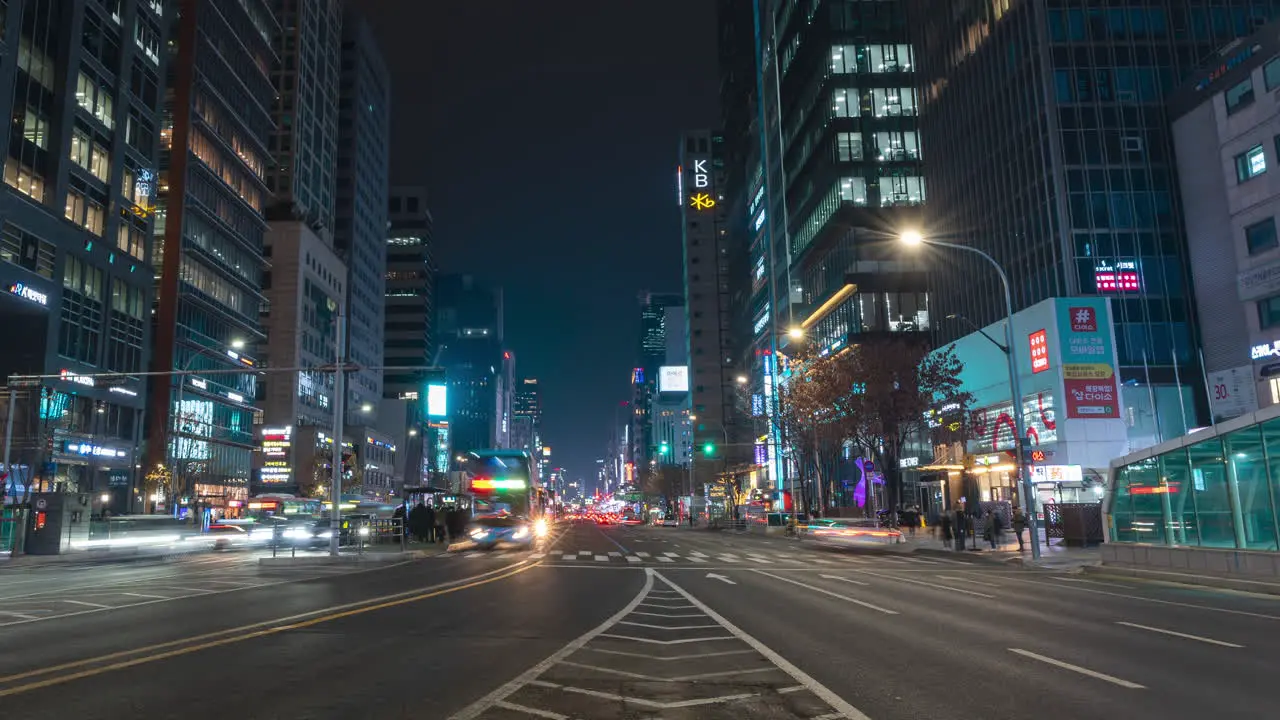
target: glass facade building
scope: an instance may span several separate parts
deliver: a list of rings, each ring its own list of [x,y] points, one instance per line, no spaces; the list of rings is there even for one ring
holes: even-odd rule
[[[155,341],[152,368],[159,371],[189,371],[197,374],[153,378],[148,421],[148,462],[152,465],[170,460],[178,488],[202,506],[224,506],[247,495],[256,440],[253,430],[258,382],[251,348],[266,338],[258,321],[265,298],[262,292],[267,263],[264,257],[266,174],[270,161],[267,143],[275,127],[267,103],[275,96],[269,73],[278,61],[270,42],[278,28],[273,14],[262,0],[188,1],[172,17],[169,83],[163,125],[158,129],[162,147],[157,191],[154,253],[158,276],[154,311]]]
[[[1122,458],[1114,464],[1106,511],[1109,515],[1109,541],[1248,550],[1275,551],[1280,548],[1280,526],[1277,522],[1280,497],[1280,406],[1257,412],[1157,447],[1139,457]]]
[[[918,21],[917,50],[924,153],[929,154],[929,206],[924,233],[980,248],[994,257],[1010,275],[1015,311],[1054,296],[1111,295],[1119,356],[1131,446],[1140,447],[1180,435],[1206,416],[1185,240],[1165,101],[1197,64],[1234,38],[1245,36],[1276,14],[1280,2],[1253,0],[1198,0],[1110,3],[989,0],[912,0],[910,7]],[[983,327],[1004,316],[1003,294],[997,277],[975,255],[947,255],[947,271],[935,274],[938,303]],[[937,329],[938,339],[948,342],[966,331],[957,324],[944,324]]]
[[[0,322],[7,344],[0,358],[0,383],[14,374],[47,376],[35,387],[18,390],[13,416],[12,472],[7,481],[10,498],[36,489],[93,492],[93,511],[128,512],[138,508],[131,493],[141,455],[146,381],[134,374],[146,370],[150,359],[153,264],[160,263],[149,239],[160,224],[154,214],[160,118],[168,56],[162,55],[173,10],[166,4],[143,0],[100,2],[53,0],[12,0],[0,4],[0,106],[8,119],[0,207]],[[98,373],[123,373],[110,381],[92,376]]]

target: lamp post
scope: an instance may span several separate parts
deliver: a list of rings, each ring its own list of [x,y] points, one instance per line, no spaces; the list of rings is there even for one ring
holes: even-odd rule
[[[1033,559],[1038,560],[1041,554],[1038,542],[1038,525],[1032,481],[1024,460],[1024,444],[1026,440],[1026,430],[1022,407],[1022,396],[1013,343],[1013,308],[1010,283],[1002,266],[992,257],[978,248],[926,238],[919,231],[909,230],[901,234],[900,241],[907,246],[929,245],[974,253],[982,258],[995,269],[1002,283],[1006,313],[1005,338],[1006,358],[1012,397],[1011,402],[1016,435],[1014,457],[1016,470],[1022,488],[1023,504],[1029,526]]]

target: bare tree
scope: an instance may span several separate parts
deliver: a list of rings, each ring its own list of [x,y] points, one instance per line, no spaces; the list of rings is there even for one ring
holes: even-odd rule
[[[931,353],[922,339],[904,337],[868,344],[860,344],[831,359],[826,370],[832,376],[826,381],[840,390],[835,399],[833,414],[842,434],[873,456],[885,475],[890,508],[896,508],[901,501],[901,478],[899,463],[903,448],[912,437],[929,438],[933,429],[929,426],[934,410],[943,405],[959,406],[961,415],[972,402],[972,396],[961,388],[960,374],[964,366],[952,349]]]

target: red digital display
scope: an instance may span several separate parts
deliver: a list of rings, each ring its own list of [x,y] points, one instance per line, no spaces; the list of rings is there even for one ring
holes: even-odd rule
[[[1095,266],[1095,284],[1098,292],[1136,292],[1141,290],[1141,281],[1136,265],[1133,261],[1119,261],[1113,266],[1107,262]]]
[[[1031,366],[1033,374],[1042,372],[1049,369],[1050,365],[1047,343],[1047,331],[1043,329],[1029,334],[1029,346],[1031,362]]]

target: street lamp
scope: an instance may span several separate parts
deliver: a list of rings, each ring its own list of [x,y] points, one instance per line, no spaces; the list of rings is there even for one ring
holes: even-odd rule
[[[796,326],[790,328],[787,332],[788,337],[793,340],[802,340],[805,336],[805,331],[802,327]]]
[[[241,350],[245,348],[246,344],[244,340],[238,338],[231,341],[231,347],[236,350]]]
[[[738,375],[734,380],[740,385],[745,385],[749,382],[749,378],[745,375]]]
[[[1024,460],[1024,444],[1026,440],[1025,420],[1022,410],[1022,397],[1019,375],[1016,365],[1016,357],[1013,352],[1013,308],[1010,284],[1006,273],[1000,264],[988,254],[975,247],[926,238],[916,229],[901,232],[899,239],[904,245],[911,246],[929,245],[974,253],[982,258],[996,270],[1003,287],[1006,315],[1004,351],[1005,350],[1012,398],[1011,403],[1016,432],[1014,457],[1015,466],[1022,488],[1023,504],[1029,526],[1033,559],[1038,560],[1041,554],[1038,542],[1038,526],[1032,481]]]

